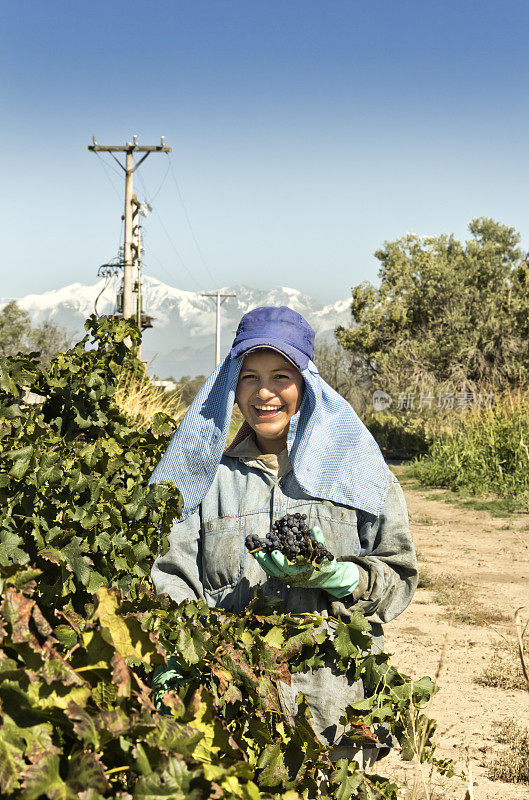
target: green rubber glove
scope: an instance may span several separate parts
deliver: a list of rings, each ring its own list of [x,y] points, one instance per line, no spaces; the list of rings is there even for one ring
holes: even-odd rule
[[[323,589],[337,599],[341,599],[351,593],[358,584],[359,580],[359,574],[358,567],[352,562],[325,561],[317,568],[310,565],[302,565],[290,564],[280,551],[275,550],[270,554],[260,551],[254,554],[257,561],[270,576],[278,578],[292,586],[303,588],[312,588]],[[311,531],[313,538],[322,544],[326,544],[324,536],[319,527],[314,527]]]
[[[154,692],[154,702],[157,709],[160,710],[166,709],[161,699],[166,692],[177,689],[188,681],[181,672],[181,668],[174,657],[170,656],[167,661],[167,665],[160,665],[153,670],[153,675],[151,685]]]

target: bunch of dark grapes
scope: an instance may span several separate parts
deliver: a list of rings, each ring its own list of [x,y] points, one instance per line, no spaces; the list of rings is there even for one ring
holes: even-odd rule
[[[254,534],[249,535],[245,541],[247,549],[251,552],[262,550],[269,553],[275,550],[282,552],[289,562],[321,564],[324,559],[333,560],[334,556],[324,545],[316,541],[312,537],[310,529],[306,523],[307,514],[288,514],[274,522],[271,530],[266,536],[264,540]]]

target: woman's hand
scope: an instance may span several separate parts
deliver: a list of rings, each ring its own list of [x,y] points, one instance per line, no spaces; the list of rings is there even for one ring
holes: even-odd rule
[[[260,550],[253,555],[268,575],[278,578],[291,586],[305,588],[323,589],[336,598],[340,599],[352,593],[359,581],[359,574],[357,566],[352,562],[325,561],[316,567],[311,564],[302,565],[290,564],[280,550],[275,550],[270,554]],[[322,544],[326,544],[324,536],[319,527],[315,527],[310,530],[313,538]]]

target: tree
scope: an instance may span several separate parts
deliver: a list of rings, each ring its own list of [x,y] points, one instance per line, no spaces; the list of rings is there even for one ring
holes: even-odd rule
[[[27,336],[31,328],[30,318],[26,311],[20,308],[15,301],[10,301],[0,312],[0,356],[5,357],[15,355],[25,349]]]
[[[365,365],[365,360],[360,358],[356,354],[342,348],[336,341],[330,342],[324,340],[316,342],[313,360],[317,367],[321,376],[333,389],[350,402],[358,413],[363,412],[370,398],[370,386],[369,373]]]
[[[39,364],[44,367],[48,367],[52,359],[56,354],[69,348],[72,343],[72,338],[65,329],[48,320],[44,321],[40,326],[32,327],[29,314],[18,306],[17,301],[10,301],[0,312],[0,357],[14,356],[18,353],[39,352]]]
[[[63,352],[72,346],[73,340],[66,330],[50,321],[46,320],[39,326],[31,329],[28,335],[29,346],[31,350],[38,351],[40,355],[39,360],[42,367],[48,368],[52,359],[58,352]]]
[[[497,389],[525,385],[529,382],[529,268],[526,255],[519,249],[520,236],[514,229],[488,218],[474,218],[468,227],[473,238],[463,244],[452,235],[420,236],[412,233],[386,244],[374,254],[381,263],[379,288],[365,282],[353,288],[352,312],[354,327],[337,329],[336,336],[344,348],[366,360],[374,386],[391,392],[430,389],[440,385],[458,391],[484,387]]]

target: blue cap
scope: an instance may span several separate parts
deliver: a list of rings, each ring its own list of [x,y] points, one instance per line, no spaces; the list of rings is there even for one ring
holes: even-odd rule
[[[278,351],[285,356],[301,371],[306,368],[314,353],[315,332],[303,317],[295,311],[284,306],[278,307],[260,307],[250,311],[241,318],[230,353],[231,358],[238,358],[255,349],[270,348]]]

